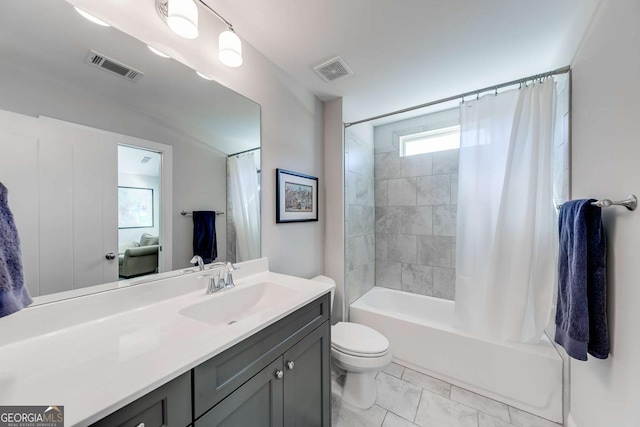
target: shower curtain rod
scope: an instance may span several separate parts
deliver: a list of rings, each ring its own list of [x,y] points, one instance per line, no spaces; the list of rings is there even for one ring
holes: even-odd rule
[[[348,123],[343,124],[345,128],[362,123],[387,117],[394,115],[403,113],[459,99],[474,95],[478,95],[485,92],[496,91],[501,88],[506,87],[525,82],[538,79],[566,73],[570,71],[570,66],[569,65],[549,72],[537,74],[528,77],[515,80],[477,90],[472,91],[457,95],[434,101],[399,110]]]
[[[258,150],[262,147],[259,147],[247,150],[246,150],[239,152],[231,154],[230,153],[227,157],[239,156],[240,155],[248,153],[254,151]]]

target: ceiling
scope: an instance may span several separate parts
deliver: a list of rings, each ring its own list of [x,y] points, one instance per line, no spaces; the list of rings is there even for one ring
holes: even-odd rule
[[[344,120],[352,121],[465,92],[565,66],[570,63],[588,26],[599,0],[333,0],[311,1],[289,0],[204,0],[232,22],[238,34],[321,99],[344,98]],[[342,80],[325,83],[312,71],[312,67],[338,55],[343,58],[355,74]]]
[[[69,3],[62,0],[0,1],[0,15],[13,18],[4,21],[0,37],[0,51],[3,59],[0,64],[0,108],[35,116],[42,115],[91,126],[101,127],[91,121],[101,115],[111,115],[117,118],[116,122],[141,121],[156,128],[154,133],[204,144],[226,154],[231,154],[255,148],[260,145],[260,108],[258,104],[217,83],[199,78],[193,70],[174,60],[161,58],[148,50],[145,44],[112,27],[108,28],[98,26],[81,17]],[[90,49],[143,72],[144,76],[135,83],[83,63]],[[134,136],[149,139],[146,128],[141,123]],[[155,13],[149,19],[160,21]]]

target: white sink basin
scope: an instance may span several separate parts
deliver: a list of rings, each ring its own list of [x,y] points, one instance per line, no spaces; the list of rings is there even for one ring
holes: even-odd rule
[[[298,295],[301,291],[270,282],[264,282],[253,285],[248,285],[229,290],[220,291],[211,295],[207,295],[205,301],[192,305],[177,312],[186,317],[212,325],[230,325],[280,305],[287,304]]]

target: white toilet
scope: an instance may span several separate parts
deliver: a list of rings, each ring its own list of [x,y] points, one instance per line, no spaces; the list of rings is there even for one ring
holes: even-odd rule
[[[334,367],[338,374],[345,375],[342,400],[355,407],[364,409],[369,408],[375,403],[377,393],[375,378],[378,372],[391,362],[391,355],[389,341],[383,335],[371,328],[364,325],[347,322],[339,322],[331,327],[331,356]],[[325,276],[317,276],[313,280],[336,284],[333,280]],[[331,304],[333,307],[333,291],[331,297]]]

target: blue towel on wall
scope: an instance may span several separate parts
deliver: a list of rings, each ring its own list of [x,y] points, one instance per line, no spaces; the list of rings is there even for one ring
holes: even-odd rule
[[[601,216],[601,208],[591,205],[594,200],[573,200],[563,204],[560,211],[559,222],[558,296],[557,303],[555,341],[564,347],[568,355],[579,360],[587,360],[587,352],[598,359],[607,359],[609,352],[609,343],[606,312],[606,241]]]
[[[216,213],[213,211],[194,211],[193,214],[194,229],[193,236],[193,254],[201,256],[205,263],[210,263],[217,258],[217,243],[215,223]]]
[[[20,242],[13,216],[8,205],[8,189],[0,182],[0,317],[7,316],[16,312],[31,304],[32,300],[27,290],[24,286],[23,270],[21,258]]]

